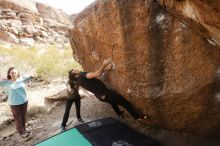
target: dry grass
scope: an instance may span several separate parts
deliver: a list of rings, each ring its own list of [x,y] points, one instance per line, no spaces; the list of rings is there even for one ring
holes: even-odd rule
[[[0,61],[1,59],[0,65],[1,71],[0,69],[0,74],[5,74],[8,68],[12,66],[16,67],[21,73],[36,73],[44,80],[50,80],[58,77],[61,78],[65,78],[67,75],[68,70],[72,69],[73,68],[78,69],[82,69],[81,68],[80,64],[73,59],[72,55],[72,51],[70,47],[65,48],[61,50],[62,49],[59,49],[55,46],[50,46],[46,48],[34,47],[27,47],[15,46],[11,48],[5,48],[0,46]]]

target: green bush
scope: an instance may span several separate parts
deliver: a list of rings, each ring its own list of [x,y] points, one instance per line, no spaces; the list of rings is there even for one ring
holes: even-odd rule
[[[46,81],[49,81],[53,79],[58,77],[61,78],[66,78],[67,76],[68,71],[73,68],[81,70],[81,67],[79,63],[74,60],[72,55],[72,51],[70,47],[68,47],[64,49],[59,49],[55,46],[50,46],[46,48],[42,48],[34,46],[35,47],[27,47],[15,46],[11,48],[8,48],[0,47],[0,56],[1,58],[5,58],[4,61],[0,61],[0,66],[1,68],[0,73],[5,72],[6,72],[9,67],[14,66],[23,74],[28,73],[35,73],[41,78]]]

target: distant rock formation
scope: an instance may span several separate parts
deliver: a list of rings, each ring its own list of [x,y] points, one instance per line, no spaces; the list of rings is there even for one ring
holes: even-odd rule
[[[75,27],[69,30],[71,43],[75,57],[82,65],[85,71],[92,71],[99,66],[102,61],[106,58],[112,58],[116,68],[109,72],[104,81],[107,82],[109,87],[115,89],[125,96],[136,108],[141,114],[150,114],[150,119],[144,121],[147,123],[169,129],[178,130],[195,134],[216,137],[220,138],[220,100],[215,96],[220,90],[219,80],[217,78],[217,71],[220,64],[219,31],[220,30],[219,15],[220,4],[219,1],[210,1],[206,0],[202,1],[178,0],[98,0],[76,16],[74,25]]]
[[[40,3],[36,3],[36,6],[41,17],[50,19],[55,20],[60,23],[64,24],[68,24],[70,23],[68,18],[69,16],[61,10],[55,9],[49,6],[47,6],[44,4]]]
[[[25,45],[46,44],[51,44],[56,45],[62,48],[69,44],[69,40],[67,30],[71,25],[71,21],[69,18],[69,16],[62,11],[45,5],[41,3],[37,3],[33,1],[29,0],[1,0],[0,3],[0,40],[13,43]]]

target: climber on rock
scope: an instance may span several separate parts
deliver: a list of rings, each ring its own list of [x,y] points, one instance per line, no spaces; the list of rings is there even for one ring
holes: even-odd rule
[[[72,73],[77,80],[78,85],[92,93],[97,97],[100,101],[109,103],[112,107],[115,112],[116,112],[118,116],[123,117],[124,117],[123,113],[124,112],[120,110],[118,106],[119,105],[123,107],[127,110],[130,115],[137,120],[141,120],[141,116],[135,110],[131,103],[128,101],[121,95],[115,91],[108,89],[104,83],[100,80],[96,78],[100,77],[105,71],[107,71],[111,69],[113,65],[112,64],[111,59],[107,59],[109,60],[104,60],[102,65],[101,66],[97,71],[91,72],[81,72],[77,70],[73,70]],[[147,117],[142,117],[145,118]]]

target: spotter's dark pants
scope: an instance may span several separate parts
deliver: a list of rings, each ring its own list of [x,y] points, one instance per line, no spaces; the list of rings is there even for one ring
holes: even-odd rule
[[[75,102],[76,112],[77,117],[78,119],[81,118],[80,113],[80,107],[81,105],[80,96],[78,96],[74,99],[67,99],[66,104],[65,111],[62,122],[61,126],[67,127],[66,126],[66,124],[68,120],[71,107],[73,103],[74,102]]]
[[[25,104],[17,105],[11,105],[10,107],[12,114],[15,120],[16,128],[16,129],[20,135],[22,134],[26,131],[25,126],[26,118],[27,108],[28,102],[23,103]]]

